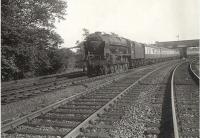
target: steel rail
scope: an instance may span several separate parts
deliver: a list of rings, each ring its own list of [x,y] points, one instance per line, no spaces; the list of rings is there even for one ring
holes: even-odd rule
[[[193,75],[194,77],[195,75],[195,78],[199,80],[200,79],[199,74],[198,76],[192,68],[192,63],[194,62],[190,63],[189,67],[191,72]]]
[[[177,122],[176,113],[175,101],[174,96],[174,90],[175,92],[174,87],[174,80],[175,72],[178,67],[184,63],[187,63],[185,62],[178,64],[173,71],[171,79],[171,98],[172,112],[173,124],[174,132],[174,136],[175,138],[179,138],[178,126]]]
[[[114,98],[105,105],[98,110],[90,116],[75,128],[69,132],[66,136],[63,137],[66,138],[75,138],[80,134],[81,134],[80,130],[88,127],[90,122],[91,121],[97,119],[99,114],[101,114],[105,112],[109,107],[115,103],[130,90],[134,86],[139,82],[144,79],[151,74],[166,66],[166,64],[162,66],[161,66],[146,74],[139,79],[124,90],[120,93]]]
[[[71,101],[75,99],[88,93],[98,89],[107,85],[124,77],[129,75],[129,73],[124,76],[121,76],[105,82],[106,83],[100,84],[102,85],[97,86],[85,91],[69,97],[57,102],[46,107],[32,113],[24,116],[20,118],[6,124],[1,127],[1,133],[3,133],[9,130],[13,129],[18,126],[37,117],[46,113],[52,110],[57,108],[62,105],[66,104],[66,103]],[[136,73],[142,70],[144,70],[147,68],[141,68],[139,69],[132,73]],[[155,66],[154,64],[153,66]]]

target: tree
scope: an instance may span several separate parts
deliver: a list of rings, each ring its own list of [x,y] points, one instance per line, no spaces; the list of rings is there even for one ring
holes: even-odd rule
[[[59,67],[58,72],[62,72],[66,70],[66,68],[72,68],[76,65],[75,64],[74,58],[75,54],[72,50],[65,48],[64,48],[57,50],[57,52],[58,62],[56,63],[60,63],[61,66]]]
[[[38,75],[45,74],[45,71],[52,68],[49,55],[49,51],[54,52],[59,46],[63,41],[59,35],[54,31],[55,27],[54,24],[56,20],[60,20],[64,19],[65,14],[67,5],[65,1],[59,0],[2,0],[1,5],[1,15],[2,19],[1,26],[1,35],[2,34],[1,38],[2,64],[1,68],[2,74],[2,80],[7,80],[23,78],[26,76],[26,73],[30,72],[34,75]],[[14,75],[7,75],[12,74]]]

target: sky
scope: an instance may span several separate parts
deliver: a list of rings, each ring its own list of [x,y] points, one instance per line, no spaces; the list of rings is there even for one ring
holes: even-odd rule
[[[84,28],[88,29],[90,33],[94,32],[99,31],[107,33],[113,32],[123,37],[130,39],[134,41],[145,43],[153,43],[156,41],[173,41],[178,40],[200,39],[200,10],[198,9],[200,5],[200,0],[64,0],[68,3],[66,19],[56,23],[56,32],[63,38],[64,42],[62,47],[74,47],[77,40],[82,41],[83,39],[82,35],[83,33],[82,29]]]

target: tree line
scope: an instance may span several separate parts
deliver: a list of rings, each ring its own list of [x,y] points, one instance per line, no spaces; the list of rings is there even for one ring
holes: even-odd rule
[[[68,63],[68,59],[77,55],[70,50],[66,49],[60,49],[59,46],[63,43],[63,39],[55,32],[55,28],[54,23],[64,19],[64,15],[66,15],[67,3],[61,0],[2,0],[1,3],[1,80],[6,81],[31,77],[56,73],[63,67],[67,67]]]

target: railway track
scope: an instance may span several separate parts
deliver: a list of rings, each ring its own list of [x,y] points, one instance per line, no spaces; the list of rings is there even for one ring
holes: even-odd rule
[[[17,83],[13,83],[11,82],[7,84],[3,84],[1,94],[1,101],[2,105],[3,105],[21,100],[22,99],[28,98],[39,95],[40,94],[50,92],[54,90],[62,89],[68,86],[73,84],[73,82],[75,82],[79,80],[83,80],[88,78],[85,75],[84,77],[84,72],[73,72],[75,73],[61,74],[54,75],[39,77],[41,78],[36,78],[37,80],[38,81],[30,80],[26,82],[23,81],[25,80],[21,80]],[[83,77],[78,77],[76,76],[81,76]],[[78,78],[72,78],[75,77],[76,77]]]
[[[171,82],[172,88],[171,87],[172,93],[173,116],[174,130],[175,138],[184,138],[188,137],[193,138],[198,138],[199,136],[199,79],[197,75],[195,75],[195,74],[191,68],[191,63],[190,65],[187,61],[186,63],[180,65],[174,70],[173,77]]]
[[[2,89],[1,96],[1,104],[4,105],[15,102],[25,99],[40,95],[44,94],[58,90],[64,89],[69,86],[77,85],[82,84],[87,82],[87,83],[105,78],[116,76],[119,74],[128,73],[126,72],[130,72],[133,70],[129,70],[124,72],[120,72],[104,75],[98,76],[90,78],[89,79],[86,75],[85,77],[83,72],[79,72],[69,73],[72,75],[67,74],[53,75],[49,76],[45,76],[38,81],[34,83],[32,81],[30,84],[30,82],[23,84],[23,83],[16,87],[16,86],[12,88],[12,86],[6,89]],[[76,76],[83,76],[81,77],[73,78]]]
[[[39,85],[47,83],[51,81],[60,81],[68,79],[76,78],[79,77],[86,76],[86,72],[78,71],[75,72],[65,73],[49,75],[45,76],[38,77],[26,79],[19,80],[15,80],[7,82],[2,82],[2,91],[8,91],[20,89],[27,87],[30,87],[34,85]]]
[[[141,80],[128,91],[121,99],[110,107],[94,121],[92,121],[86,129],[83,129],[83,132],[78,136],[82,138],[87,137],[113,138],[111,137],[139,137],[156,138],[160,137],[161,138],[171,138],[173,135],[173,126],[171,106],[170,91],[170,80],[171,74],[176,64],[172,64],[156,71],[145,78],[145,79]]]
[[[9,123],[2,126],[2,136],[29,137],[39,137],[45,136],[43,137],[49,136],[71,137],[82,136],[78,135],[85,131],[88,132],[83,128],[89,127],[89,123],[96,123],[91,120],[97,119],[98,121],[115,120],[121,118],[120,114],[124,112],[119,112],[112,114],[112,112],[107,113],[113,117],[107,118],[104,113],[108,111],[112,107],[118,107],[118,101],[122,101],[122,103],[128,103],[128,99],[130,100],[134,100],[134,97],[139,93],[131,93],[132,98],[127,95],[134,86],[143,79],[157,70],[175,63],[175,62],[166,64],[162,64],[150,66],[137,71],[138,72],[131,72],[127,74],[125,78],[118,78],[113,82],[108,82],[109,85],[104,85],[98,87],[100,88],[95,88],[92,92],[90,91],[86,93],[84,92],[63,100],[31,114]],[[120,100],[123,96],[124,100]],[[105,125],[102,127],[110,127]]]
[[[110,74],[89,78],[85,76],[81,77],[74,78],[70,79],[66,78],[52,80],[45,83],[39,84],[41,83],[31,85],[27,87],[23,87],[18,89],[13,89],[5,91],[2,91],[1,96],[1,104],[4,105],[21,100],[28,98],[29,98],[43,94],[54,91],[58,90],[63,89],[69,86],[81,84],[86,82],[90,82],[98,80],[105,78],[114,77],[112,76],[116,76],[120,73],[112,73],[114,74]],[[131,71],[126,71],[129,72]],[[125,71],[124,73],[126,73]]]

